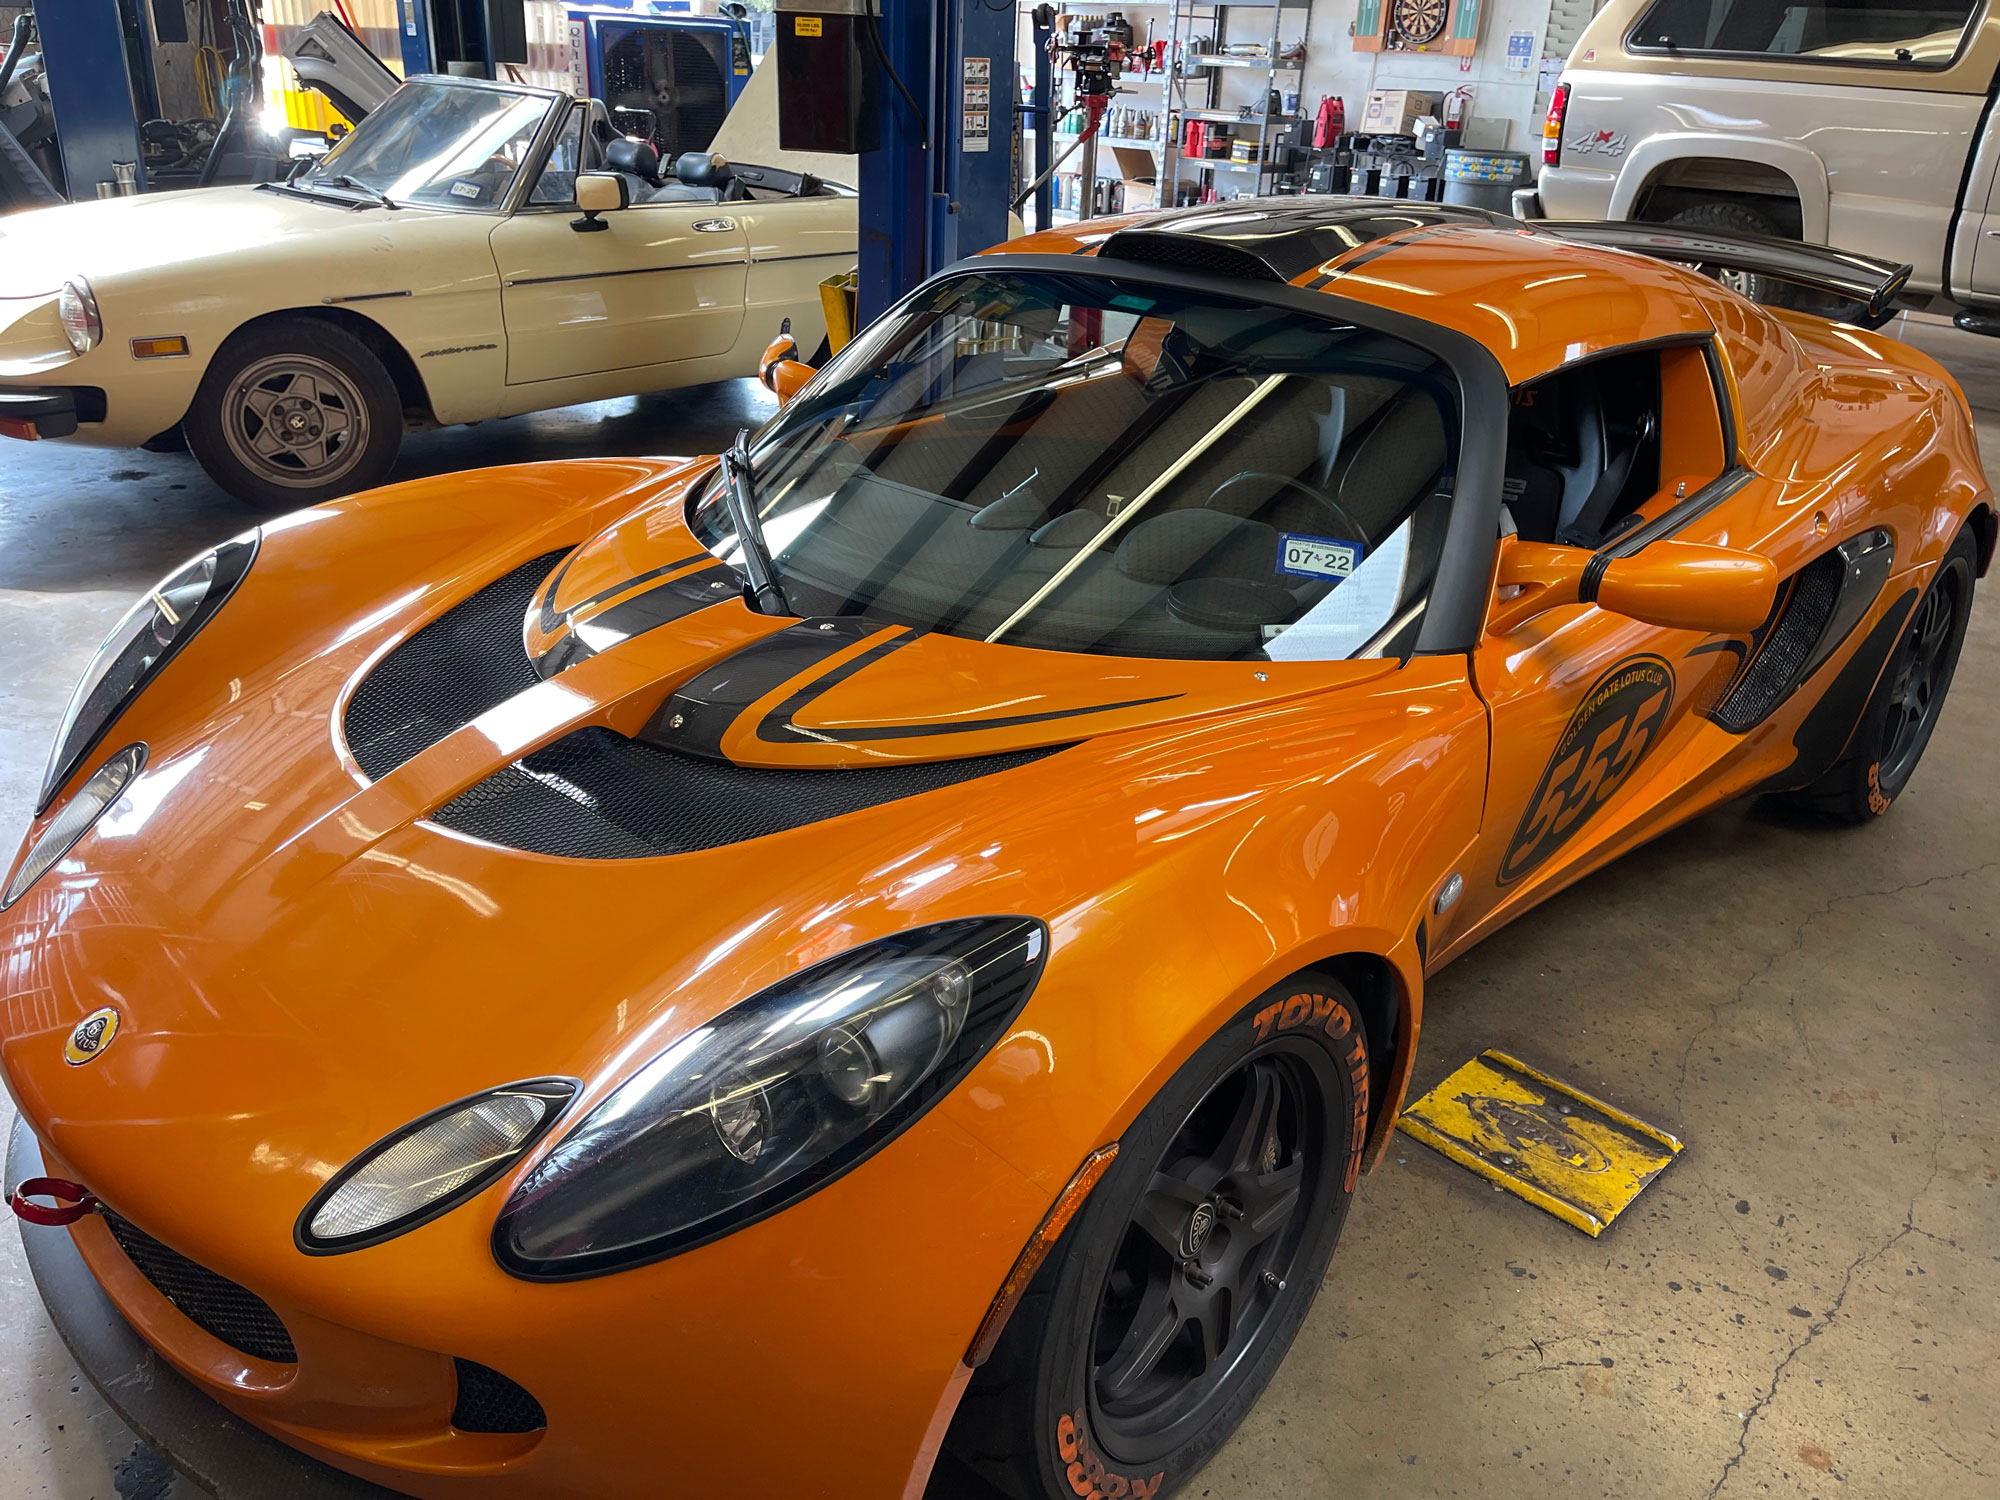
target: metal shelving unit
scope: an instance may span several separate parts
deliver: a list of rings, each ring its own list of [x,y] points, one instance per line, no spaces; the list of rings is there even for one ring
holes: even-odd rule
[[[1166,136],[1157,144],[1162,203],[1176,196],[1183,166],[1210,172],[1253,173],[1253,191],[1261,191],[1270,167],[1275,123],[1284,117],[1271,109],[1271,94],[1279,91],[1281,74],[1297,86],[1303,75],[1303,58],[1311,27],[1311,0],[1268,0],[1264,3],[1225,3],[1221,0],[1172,0],[1167,72],[1162,82],[1161,112],[1166,122]],[[1188,120],[1238,126],[1257,124],[1257,161],[1238,164],[1225,158],[1187,157],[1182,153],[1183,127]],[[1221,108],[1223,78],[1237,72],[1262,74],[1257,113]],[[1231,39],[1231,21],[1241,12],[1269,14],[1268,38],[1258,32]],[[1265,45],[1263,56],[1247,55],[1226,51],[1233,41],[1253,37]],[[1302,13],[1304,20],[1297,37],[1288,41],[1283,34],[1287,13]],[[1209,51],[1188,50],[1206,26]],[[1302,61],[1290,64],[1280,59],[1295,46]],[[1206,96],[1197,104],[1193,96],[1197,90]]]

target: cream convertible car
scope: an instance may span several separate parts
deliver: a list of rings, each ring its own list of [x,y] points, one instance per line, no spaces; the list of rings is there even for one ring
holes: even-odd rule
[[[710,152],[662,165],[651,146],[614,135],[602,104],[550,90],[439,76],[410,80],[318,163],[289,182],[97,201],[0,217],[0,431],[126,448],[171,440],[175,427],[216,482],[248,503],[285,509],[381,483],[408,427],[459,423],[755,373],[758,354],[786,316],[808,349],[824,328],[817,283],[854,264],[857,202],[851,189],[812,174],[851,166],[852,158],[789,158],[760,147],[774,136],[775,80],[766,67],[749,84]],[[578,173],[587,173],[585,201],[623,206],[582,215],[577,207]]]

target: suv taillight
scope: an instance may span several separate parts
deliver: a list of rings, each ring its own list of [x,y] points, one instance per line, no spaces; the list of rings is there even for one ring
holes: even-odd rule
[[[1561,141],[1565,113],[1571,87],[1566,83],[1559,83],[1554,91],[1543,129],[1542,161],[1545,166],[1560,165]]]

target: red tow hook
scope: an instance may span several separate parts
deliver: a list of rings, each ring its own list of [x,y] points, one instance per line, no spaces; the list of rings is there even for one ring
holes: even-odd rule
[[[17,1216],[28,1223],[45,1226],[63,1226],[73,1223],[95,1211],[99,1199],[80,1184],[60,1178],[36,1177],[23,1180],[11,1194],[10,1207]],[[44,1206],[30,1200],[36,1196],[58,1200],[55,1206]]]

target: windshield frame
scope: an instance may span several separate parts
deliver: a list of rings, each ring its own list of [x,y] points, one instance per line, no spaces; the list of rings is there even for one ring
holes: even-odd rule
[[[1044,274],[1215,296],[1269,307],[1319,321],[1351,324],[1403,340],[1438,359],[1458,385],[1460,445],[1451,512],[1441,555],[1419,628],[1413,654],[1457,654],[1471,651],[1479,640],[1489,601],[1491,569],[1500,534],[1509,387],[1500,361],[1482,343],[1454,329],[1335,294],[1286,284],[1195,274],[1145,262],[1101,259],[1097,255],[1006,252],[1001,250],[963,259],[921,283],[857,336],[752,436],[753,457],[811,406],[814,394],[854,373],[853,365],[873,359],[893,328],[918,303],[955,278],[1003,273]],[[684,513],[691,527],[713,481],[690,488]]]
[[[541,99],[544,103],[543,115],[507,193],[490,205],[463,205],[434,201],[390,200],[398,207],[455,214],[503,217],[514,213],[536,180],[568,108],[577,101],[565,91],[503,81],[423,73],[407,79],[395,93],[414,87],[473,89]],[[373,207],[374,199],[338,185],[310,180],[334,153],[330,152],[297,178],[280,185],[332,201]],[[378,111],[365,118],[342,140],[341,145],[368,128],[369,119],[376,118]]]

